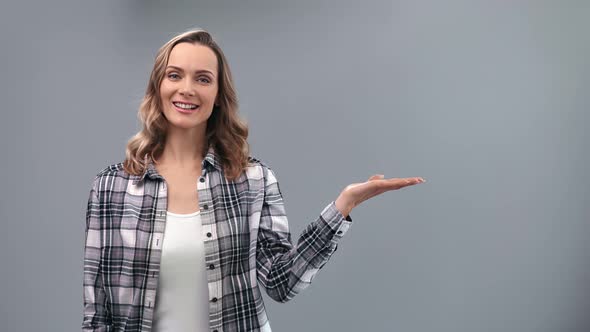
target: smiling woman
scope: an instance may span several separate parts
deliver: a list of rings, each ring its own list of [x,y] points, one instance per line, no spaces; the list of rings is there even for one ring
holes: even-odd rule
[[[224,53],[209,33],[203,30],[193,30],[176,36],[161,47],[158,51],[145,95],[138,114],[143,129],[128,142],[124,167],[128,173],[138,175],[144,172],[149,162],[162,162],[166,141],[174,140],[178,135],[189,135],[192,141],[199,145],[196,149],[198,154],[195,158],[203,158],[209,147],[214,148],[223,164],[226,177],[230,180],[235,179],[248,166],[249,149],[248,138],[248,127],[238,114],[238,103],[230,68]]]
[[[180,43],[172,49],[166,70],[166,74],[160,85],[160,95],[162,102],[164,115],[171,126],[205,133],[206,123],[212,112],[218,89],[216,76],[217,68],[216,54],[207,47],[199,44]],[[194,136],[200,136],[197,132]]]
[[[351,209],[372,196],[422,182],[421,178],[389,179],[376,175],[364,183],[350,185],[309,224],[296,243],[292,242],[282,194],[275,173],[268,165],[249,155],[248,128],[239,118],[237,100],[228,64],[221,50],[205,30],[185,32],[168,42],[158,52],[144,99],[138,112],[143,129],[128,142],[125,161],[108,166],[96,175],[89,195],[86,216],[86,239],[84,253],[84,314],[82,328],[86,331],[139,331],[174,332],[183,331],[244,332],[271,331],[261,292],[263,288],[274,301],[287,302],[308,286],[317,273],[328,261],[352,223]]]

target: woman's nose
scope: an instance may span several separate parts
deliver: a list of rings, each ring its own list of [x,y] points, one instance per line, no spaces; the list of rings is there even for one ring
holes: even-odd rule
[[[194,88],[191,81],[190,80],[186,80],[182,85],[180,90],[180,94],[183,95],[194,96],[195,94]]]

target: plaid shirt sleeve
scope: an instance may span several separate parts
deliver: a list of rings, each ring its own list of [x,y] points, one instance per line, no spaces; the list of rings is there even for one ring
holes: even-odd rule
[[[295,245],[292,244],[284,202],[276,176],[270,168],[264,167],[264,178],[265,194],[262,209],[258,234],[257,251],[257,279],[271,298],[279,302],[287,302],[309,285],[317,273],[329,259],[336,250],[340,239],[345,234],[352,222],[350,216],[344,217],[336,208],[334,200],[324,208],[319,217],[305,228]]]
[[[110,331],[111,326],[108,320],[109,315],[107,311],[106,294],[102,282],[100,259],[101,246],[100,229],[100,217],[101,205],[98,198],[97,187],[98,178],[95,180],[89,195],[86,216],[85,246],[84,255],[83,303],[84,305],[82,331],[97,331],[97,332]]]

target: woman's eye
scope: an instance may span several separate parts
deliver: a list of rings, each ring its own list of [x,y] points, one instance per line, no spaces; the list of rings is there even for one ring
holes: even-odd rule
[[[205,77],[201,77],[200,79],[199,77],[199,80],[206,83],[210,83],[210,82],[209,78]]]
[[[178,78],[180,76],[174,73],[170,73],[168,76],[169,78],[174,79]]]

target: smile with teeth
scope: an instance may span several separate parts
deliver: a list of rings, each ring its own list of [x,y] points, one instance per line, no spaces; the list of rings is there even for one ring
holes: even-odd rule
[[[189,110],[195,109],[199,106],[198,105],[190,104],[186,104],[178,102],[173,102],[174,105],[179,108]]]

